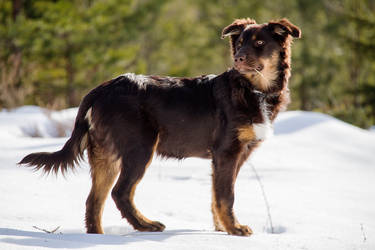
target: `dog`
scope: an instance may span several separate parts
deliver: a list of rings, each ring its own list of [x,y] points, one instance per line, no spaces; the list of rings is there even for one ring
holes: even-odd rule
[[[86,213],[85,218],[87,233],[103,233],[101,222],[104,203],[110,190],[120,214],[138,231],[162,231],[166,228],[162,223],[150,220],[141,214],[135,206],[133,200],[136,187],[152,160],[155,152],[161,156],[181,159],[189,157],[212,159],[212,211],[215,230],[224,231],[232,235],[249,236],[253,231],[246,225],[242,225],[237,221],[233,210],[235,181],[241,167],[253,150],[272,134],[273,129],[272,124],[278,113],[285,108],[289,102],[288,82],[290,75],[291,45],[293,38],[300,38],[302,32],[286,18],[258,25],[254,20],[247,18],[236,20],[222,30],[222,38],[229,37],[234,67],[219,75],[209,75],[192,78],[149,76],[127,73],[101,84],[84,97],[80,105],[71,137],[59,152],[47,153],[33,153],[26,156],[19,163],[49,172],[65,172],[79,162],[86,148],[91,169],[92,187],[86,202]],[[111,191],[112,186],[117,179],[116,183]]]

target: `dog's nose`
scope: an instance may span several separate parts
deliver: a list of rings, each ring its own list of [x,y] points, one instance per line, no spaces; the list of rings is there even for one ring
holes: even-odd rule
[[[240,55],[242,56],[236,56],[234,60],[237,64],[237,62],[242,62],[246,60],[244,59],[246,59],[244,55]]]

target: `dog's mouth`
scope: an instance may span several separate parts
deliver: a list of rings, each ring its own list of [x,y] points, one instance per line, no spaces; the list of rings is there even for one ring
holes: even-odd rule
[[[255,77],[260,77],[263,84],[264,85],[268,86],[269,85],[269,81],[264,75],[262,72],[263,68],[264,68],[263,65],[259,65],[255,67],[252,67],[244,65],[239,65],[241,66],[235,65],[234,67],[239,73],[243,75],[247,78],[249,79],[253,79]],[[267,88],[263,87],[261,88],[265,89]]]
[[[237,66],[235,65],[234,67],[239,73],[244,74],[258,74],[262,71],[263,67],[263,66],[260,65],[255,67],[240,65],[242,66]]]
[[[254,74],[256,73],[255,69],[251,68],[244,68],[246,69],[242,68],[236,68],[235,66],[235,68],[239,73],[244,74]]]

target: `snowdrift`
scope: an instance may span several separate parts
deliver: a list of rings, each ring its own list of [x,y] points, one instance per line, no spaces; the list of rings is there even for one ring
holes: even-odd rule
[[[162,221],[167,227],[163,233],[136,233],[127,222],[122,219],[112,200],[108,199],[103,216],[103,224],[106,235],[84,235],[84,221],[85,201],[90,188],[89,168],[84,160],[74,173],[68,174],[67,178],[44,177],[25,168],[20,168],[16,164],[25,154],[37,151],[54,151],[62,146],[71,132],[77,109],[51,111],[33,106],[26,106],[10,111],[4,110],[0,112],[0,192],[2,199],[0,203],[0,249],[71,248],[114,249],[375,249],[375,133],[358,128],[326,115],[312,112],[291,111],[280,114],[275,124],[275,136],[265,142],[252,156],[241,170],[236,185],[235,211],[240,222],[249,225],[255,234],[248,238],[232,236],[214,231],[210,211],[211,180],[210,161],[192,158],[184,161],[154,159],[136,192],[136,204],[148,218]],[[256,169],[265,191],[270,208],[271,222],[268,215],[262,191],[252,167]],[[51,230],[60,227],[54,234],[48,234],[33,227]]]

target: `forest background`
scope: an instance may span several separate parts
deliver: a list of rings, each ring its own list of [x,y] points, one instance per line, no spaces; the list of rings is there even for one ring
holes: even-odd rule
[[[84,95],[98,84],[125,72],[177,76],[195,76],[205,74],[219,74],[232,66],[228,41],[220,39],[221,30],[236,18],[250,17],[261,23],[280,18],[286,17],[302,29],[302,38],[294,43],[293,50],[291,88],[292,102],[288,110],[302,110],[322,112],[364,128],[375,125],[375,1],[370,0],[227,0],[55,0],[0,0],[0,109],[9,109],[23,105],[36,105],[53,109],[60,109],[77,106]]]

